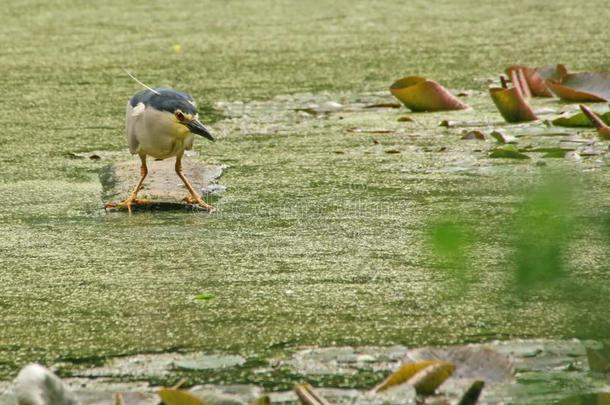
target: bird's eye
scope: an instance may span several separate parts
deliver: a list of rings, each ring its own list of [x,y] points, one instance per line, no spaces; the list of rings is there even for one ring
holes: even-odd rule
[[[176,111],[175,113],[175,117],[180,121],[183,121],[185,118],[184,114],[180,111]]]

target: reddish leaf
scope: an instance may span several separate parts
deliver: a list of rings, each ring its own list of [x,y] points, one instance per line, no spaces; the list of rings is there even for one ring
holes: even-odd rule
[[[392,84],[390,88],[391,93],[408,108],[415,112],[430,111],[439,111],[458,110],[467,108],[469,107],[451,94],[442,86],[436,82],[419,76],[409,76],[401,79]]]
[[[593,72],[571,73],[566,72],[561,77],[547,80],[546,82],[551,91],[564,101],[573,102],[601,102],[610,100],[610,72]]]
[[[586,106],[580,104],[580,108],[582,111],[593,124],[601,138],[608,140],[610,139],[610,126],[606,125],[598,115],[592,111]]]
[[[564,66],[559,64],[560,65],[553,65],[536,68],[532,68],[519,65],[512,65],[507,68],[506,73],[510,76],[513,71],[521,71],[522,79],[526,82],[531,94],[536,97],[552,97],[552,93],[548,88],[546,82],[547,79],[558,79],[567,73]]]

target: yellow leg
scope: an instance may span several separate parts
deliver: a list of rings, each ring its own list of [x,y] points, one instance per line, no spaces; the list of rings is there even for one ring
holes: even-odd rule
[[[176,156],[175,170],[178,176],[183,182],[191,195],[183,200],[191,204],[197,204],[202,207],[206,209],[210,212],[214,212],[215,208],[204,201],[199,194],[195,191],[190,183],[182,173],[182,162],[181,164],[182,157],[182,153]]]
[[[146,203],[143,201],[137,200],[137,193],[142,187],[144,180],[147,176],[148,172],[146,161],[146,156],[140,155],[141,162],[140,175],[140,179],[136,186],[133,190],[131,194],[124,200],[119,203],[107,203],[104,208],[127,208],[130,215],[132,214],[132,204]]]

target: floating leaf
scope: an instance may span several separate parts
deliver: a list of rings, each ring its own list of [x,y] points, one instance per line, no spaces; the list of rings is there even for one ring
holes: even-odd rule
[[[390,149],[385,151],[386,154],[397,154],[401,153],[400,150],[394,149]]]
[[[515,145],[511,144],[507,144],[498,147],[491,152],[489,156],[491,158],[500,158],[521,159],[530,159],[530,157],[520,152]]]
[[[409,76],[398,80],[391,85],[390,89],[391,93],[409,109],[416,112],[431,111],[439,111],[458,110],[467,108],[469,107],[451,94],[442,86],[436,82],[419,76]]]
[[[557,148],[556,148],[546,152],[543,156],[543,158],[564,158],[566,155],[568,151],[563,149]]]
[[[589,118],[582,112],[580,112],[570,115],[564,115],[557,118],[552,121],[552,124],[555,125],[565,127],[593,127],[593,124]],[[602,121],[610,126],[610,111],[603,113],[597,113]]]
[[[491,88],[489,89],[491,97],[504,119],[508,122],[521,122],[538,120],[530,106],[523,97],[521,91],[517,88],[506,89],[504,88]]]
[[[592,72],[570,73],[566,72],[558,78],[553,78],[546,81],[547,85],[553,93],[563,100],[570,102],[601,102],[610,100],[610,72]]]
[[[375,392],[380,392],[388,389],[394,386],[402,384],[407,381],[420,371],[432,365],[440,363],[438,360],[421,360],[423,361],[404,363],[398,370],[391,374],[383,381],[376,386],[370,391]]]
[[[485,382],[481,380],[477,380],[472,384],[464,394],[460,400],[457,405],[476,405],[477,402],[484,387]]]
[[[165,405],[207,405],[207,403],[195,396],[191,393],[187,391],[176,389],[164,388],[159,391],[159,395],[161,398]]]
[[[295,384],[294,390],[297,395],[302,403],[306,405],[329,405],[329,402],[321,396],[315,391],[311,385],[307,384]]]
[[[580,105],[580,108],[582,111],[592,123],[596,129],[600,137],[607,140],[610,139],[610,127],[595,113],[585,105]]]
[[[517,143],[517,138],[514,136],[508,134],[502,130],[495,130],[490,133],[490,136],[496,140],[498,142],[502,144],[515,143]]]
[[[406,382],[415,388],[417,393],[421,395],[432,395],[443,382],[452,375],[455,370],[455,365],[448,362],[439,362],[429,366],[418,372]]]
[[[464,134],[461,138],[461,139],[466,140],[485,140],[486,138],[485,134],[483,132],[476,130],[472,130],[474,131],[469,131]]]
[[[508,67],[506,71],[509,76],[514,72],[520,71],[525,82],[532,95],[538,97],[551,97],[553,95],[546,85],[546,80],[549,79],[561,77],[565,73],[565,67],[562,65],[551,65],[538,68],[534,68],[518,65],[513,65]]]

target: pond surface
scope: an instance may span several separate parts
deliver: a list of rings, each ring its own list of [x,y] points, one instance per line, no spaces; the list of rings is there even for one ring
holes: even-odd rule
[[[417,346],[525,338],[604,338],[608,336],[607,298],[610,288],[607,263],[609,188],[607,142],[598,142],[592,129],[569,130],[558,135],[525,126],[505,126],[484,89],[511,62],[538,64],[562,62],[575,69],[607,69],[607,13],[603,0],[582,9],[567,1],[533,1],[526,11],[520,4],[485,5],[463,0],[430,6],[426,1],[374,7],[367,3],[276,4],[271,12],[259,2],[208,4],[204,7],[112,2],[90,8],[78,2],[9,1],[0,18],[2,107],[0,145],[0,379],[9,380],[31,360],[58,366],[65,375],[101,364],[111,357],[149,353],[197,352],[242,356],[248,371],[303,346]],[[130,160],[122,134],[125,101],[140,88],[121,70],[124,66],[152,86],[171,86],[191,92],[203,107],[202,115],[219,139],[215,144],[196,141],[199,162],[227,167],[218,184],[227,188],[216,203],[219,213],[147,212],[131,216],[103,211],[99,175],[105,166]],[[408,74],[426,74],[449,87],[474,109],[452,113],[410,114],[404,109],[363,107],[394,101],[385,90],[393,80]],[[463,131],[479,130],[489,134],[500,127],[518,138],[517,145],[530,159],[491,159],[496,140],[462,140]],[[236,373],[206,375],[206,382],[256,383],[280,389],[292,378],[271,380],[267,374]],[[547,100],[533,102],[543,120],[575,107]],[[166,383],[175,378],[171,375],[151,382]],[[413,121],[398,121],[407,114]]]

